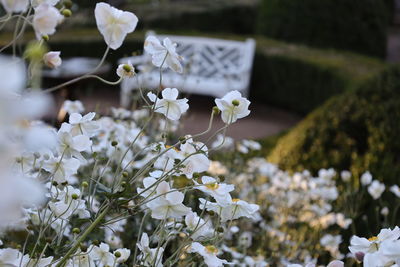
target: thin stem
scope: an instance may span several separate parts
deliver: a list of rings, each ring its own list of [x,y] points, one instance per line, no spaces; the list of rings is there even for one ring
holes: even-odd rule
[[[108,45],[107,48],[101,60],[97,66],[91,71],[88,73],[84,75],[71,80],[64,83],[58,85],[54,87],[49,88],[44,90],[45,93],[49,93],[64,87],[68,85],[73,84],[84,79],[92,78],[96,78],[104,81],[106,81],[101,78],[95,75],[93,75],[101,66],[104,63],[105,59],[109,52],[110,48]],[[117,84],[121,81],[119,80]]]
[[[96,219],[85,231],[76,241],[73,247],[72,246],[69,250],[61,260],[56,266],[57,267],[64,267],[67,261],[75,252],[79,247],[80,245],[86,238],[97,226],[108,213],[111,207],[110,203]]]

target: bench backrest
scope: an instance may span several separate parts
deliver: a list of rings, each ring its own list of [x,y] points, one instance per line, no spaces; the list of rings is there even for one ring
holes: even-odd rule
[[[183,56],[184,60],[184,75],[193,76],[204,79],[227,80],[228,78],[230,82],[236,82],[241,84],[241,87],[248,87],[250,80],[251,73],[255,49],[255,42],[252,38],[245,41],[226,40],[211,38],[186,36],[164,35],[160,35],[148,31],[147,35],[154,35],[162,41],[166,37],[170,38],[172,42],[177,43],[177,51],[179,55]]]

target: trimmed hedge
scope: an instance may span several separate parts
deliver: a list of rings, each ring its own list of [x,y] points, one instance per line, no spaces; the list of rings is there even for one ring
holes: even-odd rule
[[[400,176],[400,129],[399,125],[400,117],[400,67],[396,66],[391,68],[354,90],[333,98],[309,115],[297,126],[286,135],[280,139],[268,158],[271,162],[279,164],[280,168],[296,171],[306,169],[315,172],[322,168],[332,167],[341,170],[347,169],[358,175],[366,170],[370,170],[376,178],[389,182],[397,183]]]
[[[261,37],[256,37],[257,47],[253,69],[252,80],[250,95],[252,101],[264,103],[294,111],[303,114],[307,113],[323,103],[332,96],[343,92],[359,84],[384,69],[386,65],[380,60],[345,52],[339,52],[331,50],[313,49],[300,45],[294,45]],[[103,39],[99,32],[95,29],[64,30],[51,37],[49,44],[52,50],[61,50],[63,58],[78,56],[101,57],[106,47]],[[143,51],[144,31],[137,31],[128,36],[122,47],[115,51],[111,51],[106,60],[115,64],[121,58]],[[244,40],[244,36],[195,32],[182,32],[176,31],[172,34],[181,35],[208,36],[218,38]],[[3,34],[0,43],[6,42],[7,38]],[[26,40],[33,39],[35,35],[31,34]],[[114,71],[110,75],[115,75]]]
[[[257,38],[257,45],[258,47],[255,59],[251,90],[251,96],[254,100],[281,107],[303,114],[308,113],[334,95],[337,95],[354,87],[383,70],[386,65],[380,60],[345,52],[340,52],[331,50],[313,49],[299,45],[294,45],[269,39],[261,38]]]
[[[386,33],[391,16],[389,9],[383,0],[271,0],[262,0],[262,1],[257,29],[259,33],[264,34],[270,37],[294,42],[298,42],[321,47],[349,50],[383,58],[386,54]]]

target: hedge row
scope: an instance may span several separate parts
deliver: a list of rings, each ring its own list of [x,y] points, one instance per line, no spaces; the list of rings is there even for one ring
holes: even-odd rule
[[[392,11],[390,7],[392,3],[392,1],[372,0],[267,0],[262,0],[258,25],[258,32],[266,35],[270,37],[294,42],[298,42],[321,47],[349,50],[374,56],[384,57],[386,53],[386,34]]]
[[[285,43],[263,38],[259,38],[257,41],[258,50],[255,58],[251,90],[251,94],[252,98],[258,101],[284,108],[303,114],[307,113],[323,103],[332,96],[339,94],[356,86],[368,78],[373,76],[384,68],[385,64],[379,60],[374,59],[367,57],[344,52],[337,52],[332,50],[312,49],[304,46]]]
[[[299,45],[293,45],[274,40],[257,37],[257,49],[253,68],[252,81],[250,95],[253,101],[260,102],[284,108],[303,114],[307,113],[323,103],[332,96],[343,92],[359,84],[383,69],[386,65],[379,60],[353,54],[336,52],[331,50],[312,49]],[[101,57],[106,47],[101,35],[94,29],[63,31],[51,38],[49,44],[52,50],[60,50],[64,58],[77,56],[96,57]],[[111,52],[107,60],[115,65],[119,58],[142,52],[143,46],[144,32],[139,31],[128,36],[123,46],[117,50]],[[174,34],[204,36],[204,35],[217,38],[236,39],[244,40],[244,36],[196,33],[174,32]]]
[[[268,158],[272,162],[277,163],[281,168],[297,171],[307,169],[315,172],[321,168],[333,167],[339,170],[347,169],[358,175],[369,169],[377,179],[384,180],[388,183],[397,183],[400,176],[400,129],[399,125],[400,117],[400,67],[395,66],[373,79],[369,80],[357,89],[333,98],[312,113],[297,126],[286,135],[280,139]]]

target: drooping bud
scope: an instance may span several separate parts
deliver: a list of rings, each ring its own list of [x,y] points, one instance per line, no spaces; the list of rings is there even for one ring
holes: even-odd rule
[[[71,17],[72,15],[72,11],[69,9],[63,9],[65,10],[61,10],[63,11],[61,12],[64,17]]]

